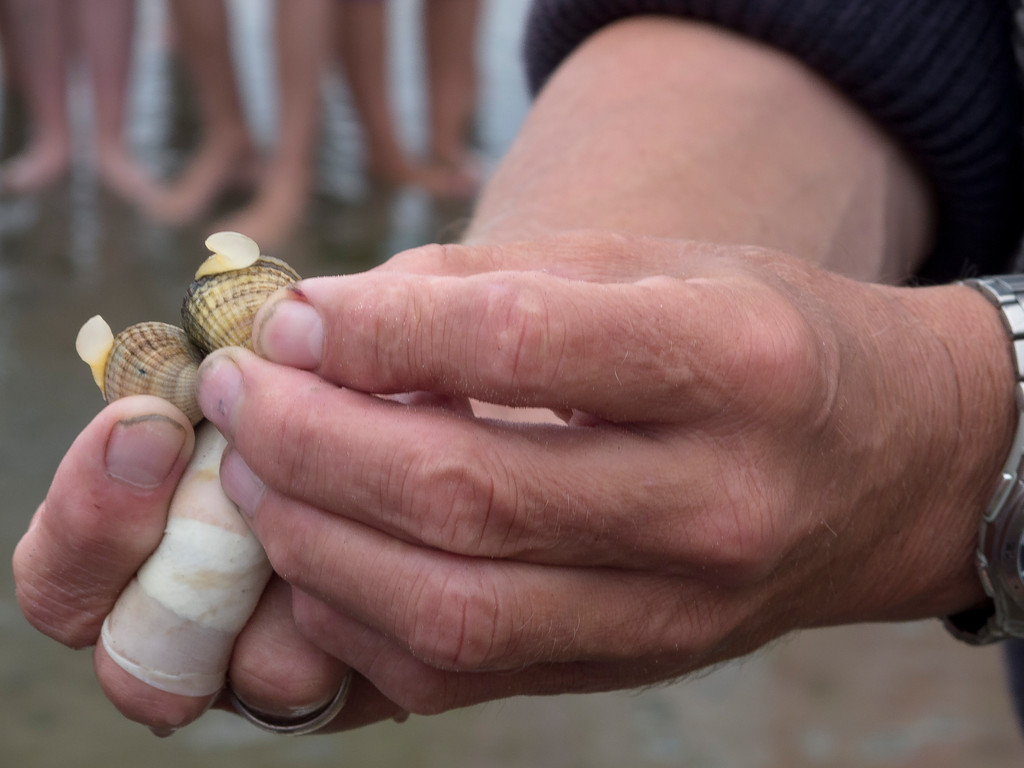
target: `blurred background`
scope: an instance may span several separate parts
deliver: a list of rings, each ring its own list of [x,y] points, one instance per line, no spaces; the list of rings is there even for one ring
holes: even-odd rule
[[[286,21],[270,0],[231,0],[224,5],[224,46],[191,43],[217,30],[201,17],[216,1],[122,0],[52,0],[80,44],[48,86],[31,78],[52,62],[53,28],[39,0],[0,0],[0,428],[0,547],[8,560],[66,447],[102,404],[72,345],[81,322],[100,311],[116,330],[142,320],[175,320],[185,285],[205,253],[203,238],[226,223],[253,229],[269,253],[287,258],[304,276],[365,270],[408,246],[457,239],[472,209],[473,193],[510,144],[529,106],[518,49],[528,0],[470,0],[461,20],[431,17],[433,0],[390,0],[383,18],[333,20],[318,71],[321,77],[315,108],[285,109],[302,85],[283,76],[289,49],[278,34]],[[9,567],[0,572],[0,764],[27,768],[125,766],[474,766],[765,766],[1019,766],[1024,752],[1004,685],[999,649],[969,649],[949,639],[936,622],[829,629],[785,639],[751,657],[690,680],[641,692],[510,700],[429,718],[382,724],[353,733],[302,739],[271,737],[218,712],[164,741],[124,719],[106,702],[92,676],[90,652],[72,652],[32,631],[17,609]],[[440,46],[470,54],[456,64],[455,95],[446,108],[454,129],[440,128],[432,99],[446,87],[425,64]],[[195,50],[227,52],[238,103],[216,92],[224,62],[196,61]],[[297,129],[305,150],[289,156],[287,116],[304,118],[315,128]],[[244,117],[245,137],[221,129],[225,104]],[[385,101],[372,105],[364,95],[383,70]],[[392,135],[382,133],[374,109],[390,112]],[[92,6],[114,16],[72,18]],[[354,51],[383,42],[360,63]],[[472,21],[469,39],[457,26]],[[346,22],[356,38],[339,33]]]

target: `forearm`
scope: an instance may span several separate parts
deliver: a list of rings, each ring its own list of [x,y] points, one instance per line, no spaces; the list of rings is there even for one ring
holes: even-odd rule
[[[749,244],[777,248],[857,278],[895,280],[908,275],[930,245],[930,213],[927,186],[893,141],[824,81],[784,54],[712,27],[670,19],[641,18],[617,24],[594,36],[563,64],[540,95],[516,143],[483,195],[469,234],[470,241],[497,241],[578,228],[596,228],[731,244]]]
[[[500,242],[579,228],[594,228],[729,244],[749,244],[777,249],[858,279],[895,282],[911,274],[930,246],[931,214],[927,185],[892,140],[831,87],[784,55],[712,28],[666,19],[643,19],[622,23],[597,35],[567,60],[542,92],[518,142],[486,191],[468,236],[471,242]],[[836,301],[840,322],[860,329],[857,352],[847,351],[847,391],[875,389],[875,409],[852,414],[851,432],[869,425],[874,478],[864,478],[864,502],[891,510],[890,517],[915,524],[888,531],[874,519],[872,563],[846,563],[862,575],[848,583],[849,591],[821,597],[831,604],[815,618],[830,622],[933,614],[963,608],[984,598],[972,564],[977,526],[1010,441],[1015,415],[1007,346],[997,314],[975,291],[960,287],[925,290],[889,289],[834,281],[826,286],[807,286],[807,291],[865,291],[855,302]],[[868,535],[867,527],[843,532],[847,536]]]

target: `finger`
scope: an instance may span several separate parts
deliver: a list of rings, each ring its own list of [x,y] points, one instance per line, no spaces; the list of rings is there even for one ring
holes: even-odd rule
[[[412,408],[329,385],[311,374],[268,364],[250,353],[219,354],[204,369],[201,396],[206,411],[235,447],[222,460],[221,481],[232,499],[244,509],[255,509],[265,483],[282,494],[404,538],[453,553],[555,564],[601,565],[722,575],[740,570],[758,545],[747,530],[734,537],[728,525],[744,521],[735,513],[724,521],[700,512],[714,500],[720,478],[714,452],[703,447],[700,438],[682,438],[607,425],[584,428],[484,422],[436,407]],[[768,536],[771,526],[751,525]],[[242,395],[223,390],[240,386]]]
[[[635,281],[641,261],[644,274],[660,274],[680,276],[702,274],[727,258],[724,249],[714,244],[621,235],[613,232],[584,231],[542,237],[531,241],[493,244],[432,244],[409,249],[393,256],[373,271],[429,275],[462,276],[502,271],[540,271],[570,279],[594,282]]]
[[[292,618],[291,589],[279,578],[272,578],[251,618],[235,642],[229,673],[229,683],[238,698],[249,707],[274,719],[288,720],[303,717],[323,707],[335,696],[348,669],[342,663],[305,639],[298,631]]]
[[[445,395],[421,391],[417,392],[398,393],[390,395],[382,395],[383,398],[410,406],[432,407],[466,415],[473,415],[472,405],[468,400]]]
[[[395,640],[423,662],[436,668],[463,671],[512,669],[539,662],[618,660],[659,655],[707,647],[731,620],[727,609],[712,619],[702,614],[710,590],[682,580],[600,568],[572,569],[459,556],[407,543],[355,522],[286,499],[268,489],[249,521],[276,571],[290,584],[329,603],[332,607]],[[728,589],[716,588],[716,604],[727,603]]]
[[[229,677],[230,685],[236,695],[246,706],[273,721],[300,719],[320,709],[334,698],[349,668],[338,656],[313,643],[297,626],[294,617],[293,601],[302,601],[304,595],[276,577],[271,580],[257,609],[236,642]],[[324,733],[358,727],[399,715],[401,710],[365,680],[354,675],[344,709],[339,717],[317,732]],[[226,701],[219,708],[233,710],[233,705]]]
[[[162,735],[167,735],[197,719],[213,704],[217,694],[197,697],[179,695],[164,691],[147,684],[130,674],[111,658],[103,643],[98,643],[94,650],[94,667],[96,676],[105,694],[122,715],[129,719],[147,726]]]
[[[354,674],[350,686],[348,698],[344,707],[335,720],[316,733],[329,733],[354,729],[389,719],[403,723],[408,717],[409,712],[403,709],[378,690],[374,684],[361,675]]]
[[[638,658],[619,661],[592,661],[536,664],[502,672],[461,672],[435,668],[415,657],[405,648],[375,630],[332,608],[327,603],[304,594],[294,603],[297,621],[309,639],[345,661],[371,682],[380,693],[406,711],[415,714],[430,715],[487,701],[522,695],[551,695],[567,693],[587,693],[637,687],[673,679],[697,669],[741,655],[750,650],[738,642],[707,649],[702,653],[672,655],[656,659]]]
[[[79,435],[60,464],[50,488],[29,529],[16,548],[13,561],[18,602],[29,621],[42,632],[71,647],[81,647],[95,643],[103,620],[127,583],[161,539],[169,501],[194,446],[193,430],[185,416],[167,402],[149,396],[120,399],[103,410]]]
[[[366,392],[383,393],[426,390],[508,405],[580,410],[614,422],[712,417],[739,402],[752,410],[769,407],[794,388],[804,391],[818,384],[823,368],[815,331],[796,308],[780,300],[772,289],[742,280],[686,280],[655,278],[636,282],[595,284],[533,272],[503,272],[452,278],[387,273],[309,280],[274,300],[260,315],[254,336],[257,353],[272,361],[312,371],[332,382]]]

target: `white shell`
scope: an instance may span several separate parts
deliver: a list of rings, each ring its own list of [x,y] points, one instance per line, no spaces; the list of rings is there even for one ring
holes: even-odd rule
[[[101,641],[111,658],[134,677],[164,692],[196,697],[211,695],[222,688],[236,636],[254,609],[272,572],[262,547],[221,488],[218,473],[221,455],[227,443],[211,422],[204,422],[196,431],[195,451],[171,502],[165,537],[121,596],[102,626]]]

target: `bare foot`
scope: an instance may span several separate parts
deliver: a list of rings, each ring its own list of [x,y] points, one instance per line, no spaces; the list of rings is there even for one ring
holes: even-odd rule
[[[264,251],[273,251],[283,245],[302,219],[309,196],[308,184],[294,182],[288,183],[265,183],[256,198],[246,207],[218,223],[213,229],[241,232],[256,241]]]
[[[128,152],[121,144],[97,148],[97,171],[101,182],[107,189],[124,202],[144,209],[152,203],[158,193],[158,188],[154,180]]]
[[[204,142],[178,178],[161,188],[156,198],[146,210],[147,214],[156,221],[167,224],[182,225],[196,220],[208,212],[222,193],[235,188],[250,189],[255,186],[258,175],[258,160],[255,150],[247,137],[222,137],[208,140]]]
[[[404,161],[385,165],[372,165],[367,169],[370,176],[380,182],[397,185],[409,185],[421,188],[437,197],[445,199],[469,199],[480,189],[481,175],[470,172],[470,168],[438,161],[422,163]]]
[[[427,163],[423,166],[425,175],[430,177],[434,186],[434,193],[440,198],[463,200],[471,198],[479,191],[483,181],[483,174],[477,164],[470,161],[460,162],[435,160]]]
[[[70,152],[67,144],[58,142],[38,142],[31,145],[22,153],[0,165],[0,193],[16,195],[32,194],[41,191],[62,178],[68,170],[70,162]]]

